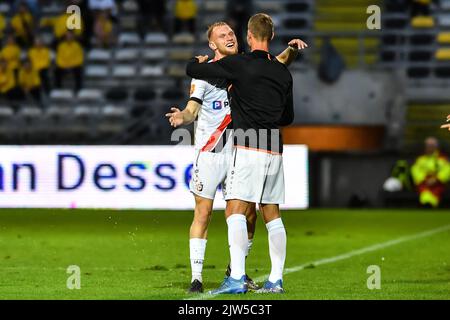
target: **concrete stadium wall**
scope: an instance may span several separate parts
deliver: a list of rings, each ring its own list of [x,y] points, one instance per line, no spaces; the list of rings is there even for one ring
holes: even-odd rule
[[[412,164],[414,157],[406,157],[399,155],[371,154],[319,154],[318,153],[310,155],[310,181],[311,207],[349,207],[352,197],[358,197],[366,200],[365,207],[383,207],[382,185],[389,176],[394,165],[397,160],[406,158]]]
[[[310,68],[292,71],[294,82],[294,99],[296,106],[296,113],[295,122],[305,124],[348,124],[371,125],[388,124],[392,118],[393,109],[404,107],[397,99],[404,96],[403,81],[401,77],[393,72],[383,71],[348,70],[344,71],[338,81],[331,85],[321,81],[317,74],[317,70]]]

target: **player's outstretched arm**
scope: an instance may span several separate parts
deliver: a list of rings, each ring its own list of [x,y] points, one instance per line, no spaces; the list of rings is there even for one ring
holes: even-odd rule
[[[193,78],[200,79],[217,78],[233,80],[233,74],[224,68],[224,65],[229,64],[229,61],[232,56],[224,58],[216,62],[212,63],[202,63],[208,60],[208,56],[197,56],[189,61],[186,68],[186,72],[188,76]]]
[[[450,123],[449,123],[442,125],[441,128],[448,129],[450,132]],[[450,115],[448,115],[446,121],[449,122],[450,122]]]
[[[178,108],[172,107],[170,112],[165,115],[168,119],[171,126],[175,128],[182,125],[187,125],[195,121],[201,106],[197,101],[189,100],[186,107],[182,112]]]
[[[293,39],[288,43],[288,47],[276,57],[278,61],[279,61],[287,66],[288,66],[296,59],[299,50],[303,50],[309,46],[303,41],[299,39]]]

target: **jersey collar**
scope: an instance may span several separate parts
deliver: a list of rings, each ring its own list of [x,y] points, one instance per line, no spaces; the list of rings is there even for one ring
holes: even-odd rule
[[[252,54],[260,58],[264,58],[266,59],[273,60],[274,57],[268,52],[263,50],[256,50],[252,51]]]

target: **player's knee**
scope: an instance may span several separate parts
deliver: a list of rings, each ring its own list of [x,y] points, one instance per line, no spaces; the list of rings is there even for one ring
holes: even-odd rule
[[[196,222],[201,224],[205,224],[209,223],[211,212],[210,208],[206,206],[198,206],[196,209],[195,216],[194,218]]]
[[[255,222],[257,218],[256,209],[254,205],[250,204],[246,213],[246,217],[249,222]]]

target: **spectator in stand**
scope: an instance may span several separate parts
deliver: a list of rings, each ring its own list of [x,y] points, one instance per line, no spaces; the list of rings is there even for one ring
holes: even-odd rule
[[[35,38],[34,46],[28,51],[28,55],[31,61],[33,67],[39,74],[43,89],[48,95],[50,91],[49,69],[51,64],[51,57],[50,48],[46,47],[40,37]]]
[[[34,24],[34,19],[32,14],[25,2],[21,2],[19,6],[16,14],[12,17],[11,22],[11,26],[15,33],[16,39],[21,46],[26,47],[30,46],[33,42]]]
[[[139,18],[139,31],[143,39],[145,34],[148,30],[153,31],[165,31],[166,0],[138,0],[137,2],[138,4],[140,17]]]
[[[33,66],[31,60],[27,57],[22,64],[19,74],[19,85],[21,89],[24,96],[30,96],[37,103],[41,104],[41,80],[38,72]]]
[[[194,35],[195,35],[196,31],[196,20],[198,8],[196,2],[193,0],[176,0],[175,6],[174,19],[174,33],[180,33],[184,31],[187,31]]]
[[[35,18],[39,17],[40,13],[40,2],[45,2],[41,0],[16,0],[15,2],[14,9],[16,9],[19,7],[21,3],[25,3],[30,11],[33,17]]]
[[[70,31],[66,33],[65,40],[61,42],[58,46],[56,55],[55,84],[56,88],[61,88],[63,78],[68,74],[73,74],[75,81],[75,91],[79,91],[82,87],[82,69],[84,61],[84,54],[83,49],[81,45],[75,38],[74,34]]]
[[[82,20],[82,24],[84,28],[82,36],[82,40],[83,44],[86,49],[90,49],[91,45],[92,34],[93,26],[93,19],[92,14],[88,7],[88,0],[72,0],[68,3],[75,5],[76,5],[80,8]]]
[[[83,24],[81,22],[81,28],[79,29],[69,30],[67,27],[67,20],[71,15],[69,12],[68,14],[64,8],[64,11],[59,15],[55,17],[49,18],[45,18],[41,19],[41,26],[43,27],[48,26],[52,27],[55,39],[54,40],[53,47],[56,48],[59,42],[65,38],[65,36],[69,31],[74,33],[77,37],[81,37],[83,32],[84,28]]]
[[[238,47],[241,52],[245,51],[246,45],[246,35],[247,25],[248,21],[253,13],[253,0],[227,0],[227,20],[230,25],[235,32],[238,42]]]
[[[17,77],[13,69],[9,65],[6,59],[0,58],[0,97],[7,99],[11,103],[13,107],[17,109],[19,107],[15,103],[23,99],[23,95],[20,89],[17,85],[18,81],[17,82]]]
[[[434,2],[435,4],[439,2],[439,0],[410,0],[410,4],[409,2],[411,13],[411,17],[420,16],[429,16],[431,13],[431,6],[432,6]]]
[[[7,61],[8,67],[8,68],[12,70],[17,77],[16,73],[20,65],[21,48],[17,45],[14,35],[10,34],[7,38],[7,41],[1,52],[3,58]]]
[[[91,15],[93,23],[93,32],[100,46],[104,46],[104,41],[108,39],[108,43],[112,42],[113,28],[113,23],[117,23],[117,13],[118,13],[116,4],[114,0],[88,0],[88,7],[91,12]]]
[[[101,47],[108,48],[112,45],[114,41],[113,28],[113,24],[107,11],[100,11],[97,15],[94,25],[94,33],[97,42]]]
[[[425,140],[425,153],[417,158],[411,169],[411,173],[419,195],[419,201],[421,206],[426,207],[435,208],[439,206],[442,194],[445,190],[445,186],[450,179],[450,164],[446,156],[440,152],[438,140],[434,137],[430,137]]]
[[[15,89],[16,87],[16,78],[13,71],[9,66],[8,68],[8,64],[7,60],[2,57],[0,59],[0,96],[9,100],[13,100],[17,97]]]
[[[4,32],[6,28],[6,20],[3,14],[1,12],[0,15],[0,41],[2,41],[4,36]]]

